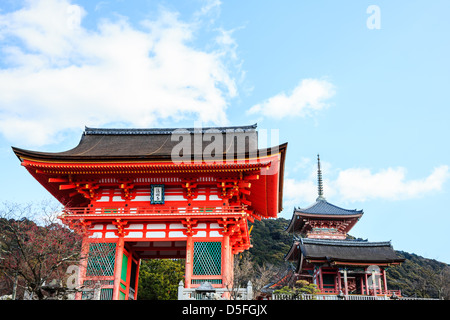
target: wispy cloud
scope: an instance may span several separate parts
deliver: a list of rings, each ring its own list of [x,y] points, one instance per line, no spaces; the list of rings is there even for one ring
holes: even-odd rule
[[[126,17],[119,17],[114,21],[100,19],[96,30],[87,30],[81,23],[86,13],[82,7],[73,4],[68,0],[31,0],[22,9],[0,15],[0,47],[2,58],[0,69],[0,132],[9,139],[22,145],[40,145],[53,142],[59,133],[67,129],[110,124],[144,127],[157,125],[162,121],[179,121],[185,119],[193,119],[220,125],[227,124],[226,110],[231,99],[237,95],[235,80],[225,62],[232,52],[229,45],[234,45],[231,38],[225,44],[222,33],[212,52],[191,45],[198,29],[198,21],[191,23],[181,21],[176,13],[162,10],[157,19],[142,21],[139,29],[128,23]],[[210,1],[201,11],[204,16],[221,4],[217,1]]]
[[[328,106],[327,101],[329,99],[335,94],[335,88],[333,84],[326,80],[314,79],[304,79],[294,88],[290,94],[280,93],[270,98],[259,104],[252,106],[247,112],[247,114],[261,114],[265,116],[277,119],[281,119],[287,117],[302,117],[323,109]]]
[[[362,202],[373,200],[381,200],[396,201],[421,198],[442,190],[444,183],[450,179],[450,171],[448,165],[442,165],[434,168],[428,176],[420,179],[407,179],[407,169],[403,167],[382,169],[376,172],[366,168],[351,168],[340,170],[333,170],[329,164],[324,171],[324,192],[326,198],[337,205],[344,205],[345,203]],[[303,179],[298,179],[291,175],[285,178],[284,187],[284,201],[286,207],[300,206],[304,207],[314,202],[317,197],[317,183],[316,168],[312,165],[306,169],[306,177]],[[299,176],[301,172],[295,172],[295,176]],[[326,177],[334,176],[331,179]]]

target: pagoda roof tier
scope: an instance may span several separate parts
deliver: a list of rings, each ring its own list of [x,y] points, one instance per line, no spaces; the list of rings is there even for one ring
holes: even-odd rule
[[[319,199],[312,205],[308,207],[303,209],[299,208],[294,208],[294,213],[302,214],[307,215],[321,215],[319,216],[327,215],[335,216],[358,215],[362,215],[364,210],[351,210],[342,208],[332,204],[323,199]]]
[[[363,214],[363,210],[350,210],[339,207],[328,202],[324,199],[318,198],[314,204],[304,209],[298,208],[294,208],[292,219],[286,229],[287,232],[294,233],[303,233],[307,225],[306,221],[313,220],[339,220],[346,221],[346,228],[345,232],[349,231]]]
[[[367,266],[370,265],[388,265],[401,263],[405,259],[399,258],[391,245],[390,241],[382,242],[369,242],[365,240],[336,240],[314,239],[301,238],[294,241],[290,250],[285,257],[285,261],[293,261],[298,262],[297,271],[301,270],[301,263],[321,264],[326,263],[333,265]]]

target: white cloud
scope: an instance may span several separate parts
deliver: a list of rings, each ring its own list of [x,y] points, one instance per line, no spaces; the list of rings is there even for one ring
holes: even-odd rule
[[[261,114],[265,116],[280,119],[285,117],[300,116],[302,117],[325,108],[328,104],[324,102],[331,98],[335,93],[334,85],[325,80],[311,79],[304,79],[294,88],[290,95],[286,95],[285,93],[280,93],[268,99],[260,104],[255,105],[246,112],[249,114]]]
[[[237,95],[236,83],[224,62],[231,53],[229,45],[234,45],[233,41],[216,43],[215,51],[203,51],[190,45],[199,25],[198,21],[191,24],[179,20],[177,14],[163,10],[155,21],[142,21],[140,29],[133,27],[123,16],[115,21],[101,20],[96,30],[87,30],[80,23],[87,12],[81,7],[71,4],[69,0],[33,0],[20,10],[0,15],[0,47],[3,63],[0,70],[0,132],[12,141],[35,146],[53,142],[60,132],[68,129],[109,124],[123,124],[140,127],[157,126],[161,121],[191,119],[222,125],[227,124],[226,110],[231,99]],[[220,2],[214,1],[207,4],[202,13],[206,15],[213,5],[217,7]]]
[[[450,173],[448,165],[442,165],[433,169],[433,171],[427,177],[420,179],[407,179],[407,171],[404,167],[383,169],[373,173],[370,169],[364,168],[352,168],[336,171],[331,168],[331,165],[322,163],[322,170],[324,178],[324,194],[326,199],[337,205],[342,205],[353,202],[362,202],[372,200],[386,200],[393,201],[420,198],[442,190],[444,183],[450,179]],[[296,206],[305,207],[314,202],[318,195],[317,186],[317,169],[314,164],[304,170],[306,170],[306,178],[298,180],[294,178],[290,177],[285,178],[284,185],[284,203],[285,207],[292,207]],[[326,179],[332,175],[337,178]],[[299,175],[299,171],[294,174]]]
[[[375,199],[400,200],[407,199],[418,198],[430,193],[440,191],[445,181],[450,178],[449,167],[444,164],[434,169],[432,173],[426,178],[414,180],[406,180],[406,168],[389,168],[373,174],[370,169],[353,168],[344,170],[340,172],[335,182],[338,189],[343,200],[354,201],[363,201]]]
[[[312,180],[302,180],[298,181],[294,179],[290,178],[284,178],[284,186],[283,197],[284,207],[305,206],[314,202],[317,197],[317,184]]]

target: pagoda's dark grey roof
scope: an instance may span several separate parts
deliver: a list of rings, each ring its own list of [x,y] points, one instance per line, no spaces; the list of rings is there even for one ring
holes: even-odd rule
[[[294,241],[291,249],[284,259],[289,260],[297,260],[302,254],[304,259],[318,260],[322,260],[330,262],[369,263],[393,263],[402,262],[405,260],[398,257],[391,245],[390,241],[382,242],[370,242],[363,240],[341,240],[313,239],[301,238],[300,240]]]
[[[363,210],[350,210],[339,207],[328,202],[323,198],[318,198],[316,202],[312,205],[304,209],[298,208],[294,208],[294,212],[289,224],[286,228],[286,232],[298,232],[304,227],[304,223],[303,219],[297,219],[302,216],[305,217],[309,217],[313,219],[319,219],[323,218],[334,219],[355,219],[354,223],[350,227],[363,215]]]
[[[323,199],[318,199],[314,204],[309,207],[303,209],[299,208],[294,208],[294,213],[317,214],[322,215],[348,215],[363,214],[363,210],[350,210],[339,207],[330,203]]]
[[[223,154],[241,155],[243,157],[258,153],[258,137],[256,129],[257,124],[245,126],[190,128],[164,128],[136,129],[92,128],[86,127],[79,144],[71,150],[55,153],[31,151],[13,147],[14,151],[18,157],[27,157],[42,160],[84,160],[88,161],[95,160],[166,160],[171,159],[174,148],[182,142],[185,137],[190,136],[191,157],[201,153],[204,157],[209,155],[203,150],[215,140],[219,133],[222,139]],[[270,154],[270,148],[268,148],[265,154]],[[195,133],[202,133],[199,138]],[[220,150],[213,150],[219,153]]]

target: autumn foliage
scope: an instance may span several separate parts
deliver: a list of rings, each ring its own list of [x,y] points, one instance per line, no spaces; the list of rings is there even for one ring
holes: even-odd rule
[[[7,203],[0,208],[0,259],[0,280],[3,285],[4,292],[0,292],[0,296],[13,291],[13,296],[19,298],[25,294],[32,296],[36,299],[46,299],[55,291],[55,283],[58,290],[64,290],[64,282],[67,277],[66,271],[69,265],[79,263],[80,259],[81,235],[69,229],[58,221],[56,209],[47,203],[26,205]],[[53,289],[50,284],[54,285]]]

